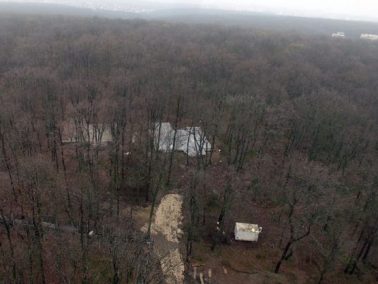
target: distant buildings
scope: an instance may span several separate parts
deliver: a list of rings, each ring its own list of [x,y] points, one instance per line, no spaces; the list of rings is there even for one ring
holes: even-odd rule
[[[378,40],[378,35],[374,34],[361,34],[360,38],[365,40],[369,40],[374,41]]]
[[[337,33],[332,33],[332,37],[335,38],[345,38],[345,33],[343,32],[335,32]]]
[[[378,35],[376,34],[370,34],[364,33],[360,35],[360,39],[375,41],[378,41]],[[344,32],[336,32],[331,34],[332,38],[346,38],[346,36]]]

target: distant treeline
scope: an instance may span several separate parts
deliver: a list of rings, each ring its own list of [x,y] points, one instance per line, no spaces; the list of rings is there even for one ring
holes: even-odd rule
[[[25,3],[0,3],[0,13],[4,14],[21,15],[57,15],[74,16],[97,17],[103,17],[111,19],[134,19],[157,20],[167,21],[177,23],[200,24],[208,24],[260,29],[271,31],[292,32],[308,34],[317,34],[330,36],[333,32],[344,32],[349,39],[358,39],[362,33],[378,34],[378,23],[366,21],[354,21],[299,17],[278,15],[250,12],[240,12],[208,9],[180,8],[169,7],[169,5],[162,6],[152,3],[145,4],[148,9],[150,4],[153,11],[138,13],[95,9],[81,8],[64,5],[53,4]]]

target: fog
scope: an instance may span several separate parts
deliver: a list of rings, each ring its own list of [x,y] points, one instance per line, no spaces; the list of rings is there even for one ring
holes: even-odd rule
[[[291,1],[283,0],[38,0],[0,0],[0,2],[37,2],[65,4],[89,8],[117,10],[130,11],[130,10],[145,11],[161,8],[199,8],[218,9],[242,11],[250,11],[309,17],[319,17],[345,19],[366,20],[371,20],[378,21],[377,10],[378,12],[378,1],[374,0],[289,0]]]

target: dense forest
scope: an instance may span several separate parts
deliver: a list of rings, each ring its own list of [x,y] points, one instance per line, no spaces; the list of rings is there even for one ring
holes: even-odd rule
[[[339,40],[323,36],[210,25],[196,25],[136,20],[109,20],[101,18],[12,16],[2,15],[0,23],[0,283],[164,283],[164,268],[160,263],[162,257],[155,248],[161,242],[151,226],[159,201],[170,192],[183,196],[183,216],[179,250],[185,266],[185,283],[192,283],[198,271],[203,282],[224,283],[370,283],[378,280],[378,110],[378,43],[357,40]],[[163,152],[155,147],[151,131],[163,122],[170,122],[174,129],[190,126],[201,127],[213,148],[205,156],[191,157],[176,151]],[[81,140],[74,143],[64,143],[64,127],[70,122],[76,125],[89,125],[101,132],[105,124],[111,130],[112,142],[104,145]],[[235,221],[259,224],[264,228],[258,242],[253,244],[236,242],[233,237]]]

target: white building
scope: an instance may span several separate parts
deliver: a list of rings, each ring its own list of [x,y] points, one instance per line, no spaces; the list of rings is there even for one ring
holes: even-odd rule
[[[169,122],[164,122],[160,123],[155,123],[154,128],[154,143],[155,147],[157,150],[167,152],[172,150],[173,148],[173,144],[174,130]]]
[[[182,151],[191,157],[199,156],[203,156],[207,154],[207,152],[211,150],[211,145],[205,136],[203,132],[200,127],[186,127],[186,128],[178,130],[176,134],[176,147],[175,147],[177,151]]]
[[[72,122],[68,122],[63,125],[62,134],[62,143],[89,143],[96,146],[105,144],[109,143],[113,141],[110,126],[103,124],[86,124],[84,123],[76,124]]]
[[[235,240],[244,241],[252,241],[256,242],[258,239],[259,234],[262,232],[262,227],[260,227],[256,224],[240,223],[236,222],[234,232],[235,236]]]
[[[185,153],[190,157],[203,156],[207,154],[207,152],[211,150],[211,145],[205,136],[203,132],[200,127],[187,127],[182,129],[178,129],[176,133],[169,122],[165,122],[161,123],[156,123],[154,131],[154,140],[155,146],[159,151],[168,152],[173,149],[173,142],[175,145],[174,149],[177,151],[181,151]]]
[[[335,38],[345,38],[345,33],[343,32],[335,32],[337,33],[332,33],[332,37]]]
[[[378,35],[374,34],[361,34],[360,38],[363,39],[375,41],[378,40]]]

